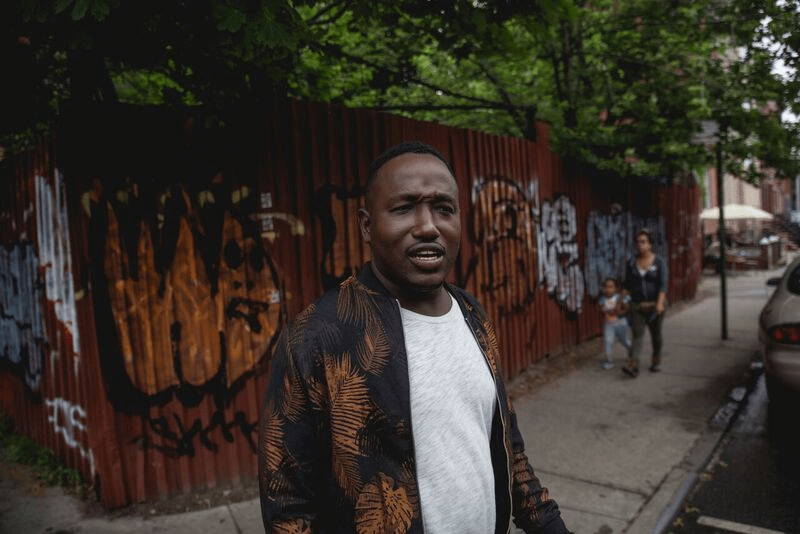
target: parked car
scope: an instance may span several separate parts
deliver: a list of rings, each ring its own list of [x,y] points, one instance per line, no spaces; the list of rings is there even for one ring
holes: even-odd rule
[[[800,397],[800,256],[791,262],[781,277],[769,279],[766,284],[777,287],[765,305],[759,317],[759,340],[764,361],[767,389],[770,400],[777,404],[788,394]]]

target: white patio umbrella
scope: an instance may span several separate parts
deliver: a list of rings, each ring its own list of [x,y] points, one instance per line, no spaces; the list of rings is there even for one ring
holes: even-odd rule
[[[728,204],[724,206],[723,215],[726,221],[733,220],[771,220],[774,218],[772,214],[768,212],[752,206],[737,204]],[[714,207],[703,210],[700,214],[700,220],[719,220],[719,207]]]

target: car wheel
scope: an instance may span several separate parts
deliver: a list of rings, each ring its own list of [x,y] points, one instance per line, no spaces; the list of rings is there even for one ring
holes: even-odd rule
[[[766,387],[769,400],[769,410],[778,414],[784,413],[789,408],[790,404],[787,398],[787,392],[785,386],[776,378],[766,374]]]

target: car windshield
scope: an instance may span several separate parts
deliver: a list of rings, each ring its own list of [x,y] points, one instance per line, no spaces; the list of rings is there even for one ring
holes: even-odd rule
[[[788,291],[796,295],[800,295],[800,263],[788,274],[787,287]]]

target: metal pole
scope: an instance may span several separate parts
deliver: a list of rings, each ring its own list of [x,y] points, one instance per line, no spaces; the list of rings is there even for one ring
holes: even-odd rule
[[[722,146],[721,139],[718,139],[716,146],[716,168],[719,208],[720,262],[721,300],[721,336],[723,340],[728,339],[727,318],[727,303],[726,246],[725,242],[726,236],[723,207],[724,203],[723,173],[722,162]]]
[[[795,200],[794,209],[800,211],[800,175],[799,175],[795,177]]]

